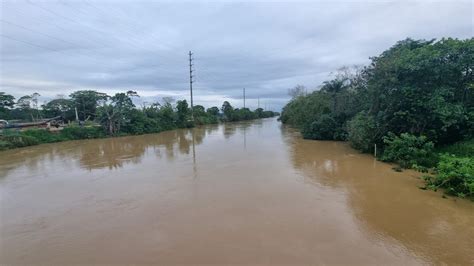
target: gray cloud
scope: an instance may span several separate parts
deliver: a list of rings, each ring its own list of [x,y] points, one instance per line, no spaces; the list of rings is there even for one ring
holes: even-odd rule
[[[237,106],[241,105],[242,88],[246,87],[249,107],[256,107],[259,96],[262,107],[265,103],[269,108],[280,109],[288,99],[287,90],[298,83],[314,89],[333,71],[344,65],[367,64],[370,57],[378,54],[398,41],[407,37],[428,39],[445,37],[468,38],[473,36],[473,5],[471,1],[432,2],[428,1],[376,2],[372,1],[316,2],[198,2],[121,1],[76,0],[64,1],[14,0],[2,2],[0,23],[1,89],[16,96],[39,92],[45,100],[80,89],[95,89],[109,93],[131,89],[137,90],[142,96],[140,102],[152,102],[163,96],[188,97],[188,84],[187,51],[192,50],[195,55],[195,102],[206,106],[219,105],[225,100],[229,100]]]

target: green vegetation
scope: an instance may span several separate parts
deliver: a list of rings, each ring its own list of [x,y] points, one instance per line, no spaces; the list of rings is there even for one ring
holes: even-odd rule
[[[348,138],[351,142],[351,144],[354,148],[359,150],[363,152],[371,152],[376,142],[376,140],[380,138],[376,130],[377,128],[374,117],[364,110],[354,116],[354,118],[347,122],[348,124]]]
[[[270,111],[265,111],[261,108],[256,109],[253,113],[249,108],[240,108],[242,109],[236,108],[234,109],[229,102],[225,101],[223,104],[221,109],[223,113],[223,121],[227,121],[229,122],[233,121],[250,120],[260,118],[265,118],[272,117],[276,115],[278,115],[278,113]]]
[[[454,155],[461,157],[474,157],[474,139],[469,139],[471,140],[462,141],[454,143],[449,145],[438,147],[437,147],[435,151],[439,154],[446,153]]]
[[[78,126],[69,126],[58,132],[51,132],[45,129],[33,129],[22,131],[8,130],[4,130],[3,134],[0,138],[0,150],[10,149],[35,145],[43,143],[50,143],[70,140],[87,139],[106,137],[106,135],[101,127],[97,126],[80,127]]]
[[[16,102],[13,96],[0,92],[0,119],[11,119],[27,121],[37,121],[44,117],[50,117],[61,116],[63,120],[69,124],[61,130],[53,132],[46,129],[31,129],[23,131],[12,129],[4,129],[0,137],[0,150],[29,146],[38,144],[72,140],[98,138],[110,136],[133,135],[159,132],[179,128],[190,128],[196,125],[213,124],[223,121],[236,121],[270,117],[278,114],[271,111],[264,111],[260,108],[252,111],[247,108],[235,109],[228,102],[224,102],[221,113],[219,107],[212,107],[206,110],[202,105],[196,105],[192,111],[185,100],[177,101],[174,107],[171,99],[166,99],[163,104],[157,103],[138,109],[133,102],[133,98],[139,97],[135,91],[129,91],[122,93],[118,93],[113,96],[98,92],[86,90],[88,91],[77,91],[71,94],[69,98],[60,97],[38,107],[37,102],[38,94],[23,96]],[[75,121],[76,114],[76,109],[80,121]]]
[[[463,197],[474,198],[474,157],[457,157],[453,155],[443,154],[441,156],[434,175],[426,176],[424,177],[427,182],[427,187],[435,190],[442,187],[448,194]]]
[[[434,144],[424,136],[417,136],[407,133],[403,133],[399,136],[389,132],[388,136],[384,137],[384,143],[387,145],[381,158],[383,161],[394,162],[398,163],[402,168],[415,168],[418,166],[431,166],[432,162]]]
[[[426,183],[432,188],[445,188],[449,194],[472,197],[472,193],[467,189],[472,183],[472,168],[463,165],[472,162],[474,151],[473,137],[474,129],[474,38],[464,40],[448,39],[427,41],[407,39],[399,42],[378,56],[371,58],[371,64],[361,68],[342,68],[333,79],[323,83],[319,90],[309,93],[300,85],[291,90],[292,99],[284,108],[280,118],[282,122],[300,128],[304,138],[323,140],[347,140],[354,148],[364,152],[372,153],[377,145],[377,156],[384,161],[395,162],[404,168],[413,168],[425,171],[429,168],[436,174]],[[455,172],[447,166],[458,165]]]

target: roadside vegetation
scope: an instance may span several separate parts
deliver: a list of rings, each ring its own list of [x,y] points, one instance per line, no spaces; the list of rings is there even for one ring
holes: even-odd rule
[[[195,105],[192,111],[186,100],[180,100],[174,104],[172,99],[166,97],[162,103],[155,103],[138,109],[133,102],[133,97],[139,97],[136,92],[130,91],[110,96],[104,93],[88,90],[73,92],[68,98],[62,97],[50,101],[38,107],[38,94],[24,96],[15,101],[13,96],[0,91],[0,119],[26,122],[39,121],[46,117],[60,117],[66,125],[62,130],[52,131],[40,128],[36,129],[19,130],[18,128],[6,128],[2,130],[0,137],[0,150],[29,146],[39,144],[70,140],[100,138],[112,136],[134,135],[160,132],[178,128],[190,128],[196,125],[213,124],[221,122],[246,120],[271,117],[277,115],[277,113],[259,108],[253,111],[247,108],[234,108],[226,100],[221,108],[213,107],[206,109],[200,105]]]
[[[377,146],[377,158],[384,161],[397,163],[402,168],[413,168],[427,173],[425,178],[428,189],[437,189],[442,188],[447,194],[474,199],[474,75],[474,38],[465,40],[451,39],[432,40],[428,41],[407,39],[399,42],[376,57],[372,57],[370,65],[363,67],[343,68],[330,80],[323,83],[320,89],[307,93],[305,87],[297,86],[291,90],[292,99],[283,109],[280,119],[284,123],[300,128],[304,138],[323,140],[347,140],[354,148],[367,153],[374,153]]]

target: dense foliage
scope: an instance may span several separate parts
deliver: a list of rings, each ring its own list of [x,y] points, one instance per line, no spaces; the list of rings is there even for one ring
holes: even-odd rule
[[[434,175],[424,177],[428,184],[428,187],[435,190],[438,188],[444,188],[447,193],[461,197],[467,197],[474,198],[474,157],[458,157],[448,154],[442,154]]]
[[[454,144],[459,148],[472,149],[467,143],[473,139],[474,125],[474,38],[464,40],[450,39],[432,40],[428,41],[407,39],[399,42],[378,56],[371,58],[371,64],[365,67],[352,69],[344,68],[331,80],[323,83],[319,90],[307,94],[299,85],[291,91],[292,99],[284,108],[280,118],[282,122],[301,128],[303,137],[311,139],[328,140],[348,140],[353,147],[364,152],[374,152],[375,144],[378,149],[378,154],[383,160],[397,162],[403,167],[429,167],[435,165],[437,160],[441,162],[448,159],[436,155],[435,151],[440,147],[448,147]],[[458,155],[469,157],[465,160],[472,159],[472,152],[465,152],[470,155]],[[465,140],[461,146],[453,143]]]
[[[55,117],[59,116],[69,125],[55,133],[44,129],[32,129],[23,131],[12,129],[5,129],[0,136],[0,150],[31,145],[69,140],[95,138],[110,136],[153,133],[179,128],[192,127],[196,125],[213,124],[222,121],[236,121],[270,117],[274,116],[278,113],[257,108],[254,112],[247,108],[235,109],[226,101],[222,107],[222,112],[217,106],[206,109],[200,105],[194,106],[192,111],[186,100],[177,101],[174,106],[169,99],[165,99],[164,104],[156,103],[138,109],[133,102],[133,98],[139,97],[135,91],[129,91],[122,93],[118,93],[112,96],[99,92],[87,90],[88,91],[77,91],[71,94],[69,98],[61,97],[52,100],[39,107],[37,103],[38,94],[23,96],[16,102],[13,96],[0,92],[0,119],[7,120],[38,121],[45,117]],[[78,121],[76,121],[76,109],[77,113]]]
[[[381,159],[385,161],[394,162],[398,163],[402,168],[412,168],[419,165],[422,166],[426,166],[430,165],[432,157],[432,153],[434,146],[433,142],[429,141],[425,136],[417,136],[407,133],[402,133],[399,137],[392,133],[388,133],[390,134],[383,139],[386,147],[382,156]]]

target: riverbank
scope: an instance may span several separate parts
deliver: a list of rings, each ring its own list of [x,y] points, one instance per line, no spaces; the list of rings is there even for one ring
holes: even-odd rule
[[[113,96],[91,90],[80,90],[70,94],[68,98],[63,97],[52,100],[38,108],[32,108],[28,105],[19,105],[24,99],[37,100],[38,94],[26,95],[15,102],[15,98],[0,91],[0,95],[9,103],[5,108],[1,108],[0,117],[3,118],[0,127],[0,150],[36,145],[42,143],[49,143],[70,140],[101,138],[106,137],[158,133],[168,130],[193,127],[197,125],[214,124],[220,122],[230,122],[271,117],[278,115],[278,113],[260,108],[253,110],[245,107],[241,108],[234,108],[228,101],[224,101],[221,108],[214,106],[206,109],[203,105],[196,105],[189,107],[186,100],[179,100],[173,105],[174,99],[165,97],[161,103],[157,101],[138,109],[133,102],[134,98],[139,97],[138,93],[130,90],[124,93],[117,93]],[[21,128],[39,124],[30,122],[41,121],[45,117],[54,117],[56,125],[60,125],[59,119],[66,124],[77,124],[82,126],[69,126],[57,134],[43,130],[30,130],[20,131],[7,128]],[[12,124],[3,119],[9,119],[16,122]],[[18,123],[18,121],[29,122],[31,123]]]
[[[68,126],[58,131],[50,131],[46,129],[33,129],[21,131],[11,130],[3,130],[3,134],[0,137],[0,151],[43,144],[74,140],[95,139],[127,136],[149,134],[153,134],[171,130],[175,130],[181,128],[190,128],[195,127],[195,123],[189,123],[187,127],[176,127],[178,126],[164,128],[162,127],[155,127],[155,129],[150,131],[135,133],[122,133],[114,135],[108,135],[103,127],[99,125],[79,126]],[[224,123],[231,123],[233,122],[255,120],[253,119],[234,120],[231,122],[224,122],[217,119],[209,122],[201,121],[200,120],[199,125],[204,125]],[[254,118],[257,119],[264,119],[262,118]]]
[[[379,55],[370,58],[371,63],[364,67],[344,67],[321,84],[318,89],[308,93],[305,87],[297,86],[290,91],[292,98],[284,107],[281,116],[281,121],[298,128],[305,139],[324,140],[338,140],[349,141],[352,147],[364,153],[375,154],[381,161],[397,163],[400,167],[395,170],[414,169],[425,173],[426,189],[442,189],[449,195],[474,199],[474,94],[472,90],[473,74],[465,70],[468,62],[472,62],[474,51],[474,38],[460,40],[458,39],[444,38],[439,40],[419,40],[407,39],[399,41]]]
[[[423,174],[419,177],[424,181],[425,186],[420,186],[421,189],[427,189],[436,191],[440,189],[443,191],[443,197],[452,196],[469,199],[474,202],[474,139],[463,140],[452,144],[440,146],[435,148],[433,145],[415,145],[411,139],[412,137],[402,135],[401,137],[396,137],[388,143],[385,149],[380,149],[375,158],[375,154],[367,154],[377,160],[389,163],[394,163],[398,166],[391,168],[397,172],[403,172],[404,170],[413,169]],[[357,150],[349,140],[337,140],[346,143]],[[314,140],[308,139],[311,141],[322,141],[320,140]],[[418,165],[417,162],[424,162]]]

